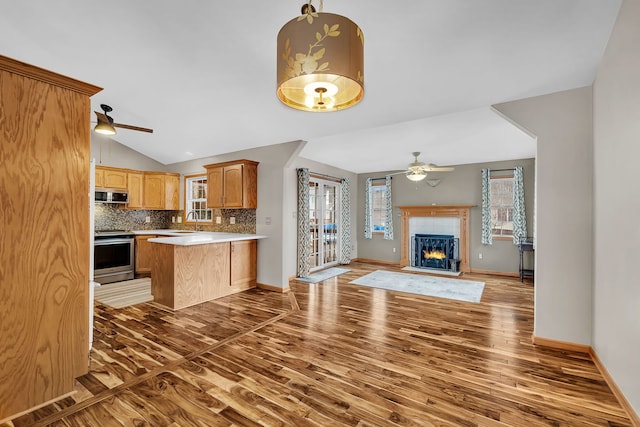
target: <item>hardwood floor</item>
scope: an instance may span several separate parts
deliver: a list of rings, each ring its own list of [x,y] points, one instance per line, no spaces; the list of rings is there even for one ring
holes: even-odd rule
[[[512,278],[466,274],[463,278],[487,283],[481,302],[477,304],[400,293],[348,284],[352,280],[376,269],[399,270],[394,267],[352,263],[350,272],[315,285],[291,281],[291,293],[283,294],[255,289],[175,312],[153,303],[117,310],[96,304],[96,321],[90,373],[78,379],[77,394],[16,419],[3,426],[259,426],[523,426],[630,426],[631,422],[587,354],[536,347],[530,343],[533,329],[533,286]]]

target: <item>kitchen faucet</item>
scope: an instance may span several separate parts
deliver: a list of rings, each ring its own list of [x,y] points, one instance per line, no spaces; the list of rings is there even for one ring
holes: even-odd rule
[[[186,217],[186,221],[188,221],[190,213],[191,214],[193,214],[192,218],[194,219],[195,223],[195,230],[197,233],[198,229],[198,213],[194,210],[188,212]]]

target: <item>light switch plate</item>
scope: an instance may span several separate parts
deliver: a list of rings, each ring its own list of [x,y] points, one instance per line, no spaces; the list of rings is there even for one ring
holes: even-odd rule
[[[221,224],[222,222],[221,218],[222,217],[218,216],[216,218],[216,224]]]
[[[235,224],[235,217],[230,217],[229,219],[229,223],[231,224]]]

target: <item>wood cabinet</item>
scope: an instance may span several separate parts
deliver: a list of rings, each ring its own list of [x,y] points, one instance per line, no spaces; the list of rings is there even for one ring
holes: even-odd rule
[[[169,210],[179,210],[179,174],[160,172],[144,172],[144,209]]]
[[[127,173],[128,193],[129,201],[126,206],[130,209],[144,209],[144,172],[130,171]]]
[[[123,169],[101,166],[96,166],[96,171],[95,184],[96,188],[103,188],[123,190],[127,190],[128,175],[127,170]]]
[[[257,240],[244,240],[238,241],[230,242],[231,248],[231,269],[230,286],[236,290],[242,290],[251,288],[256,286],[257,272]]]
[[[74,390],[74,380],[88,371],[89,331],[89,284],[89,200],[88,195],[90,176],[90,96],[102,90],[97,87],[0,55],[0,150],[2,162],[0,169],[0,199],[4,201],[0,216],[2,227],[0,235],[0,359],[0,421],[69,394]]]
[[[152,256],[153,258],[151,243],[147,240],[158,236],[154,235],[137,235],[135,238],[135,272],[136,276],[151,276],[152,266]]]
[[[258,162],[243,159],[235,161],[205,165],[207,172],[207,205],[211,208],[248,208],[253,209],[257,208],[257,172]]]
[[[176,245],[160,243],[150,243],[153,252],[152,263],[152,292],[155,302],[174,309],[180,309],[242,291],[256,286],[257,241],[253,239],[233,242],[224,242],[194,245]]]

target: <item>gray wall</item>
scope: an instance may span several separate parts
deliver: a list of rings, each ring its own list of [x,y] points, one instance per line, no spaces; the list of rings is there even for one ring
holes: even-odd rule
[[[494,107],[537,136],[536,175],[537,204],[535,314],[534,334],[540,337],[587,345],[591,345],[591,330],[592,276],[591,267],[592,253],[593,151],[591,87],[587,87],[498,105]]]
[[[123,145],[107,136],[101,135],[91,131],[91,155],[96,161],[97,165],[109,166],[146,171],[170,171],[165,165]],[[121,131],[125,133],[131,131]]]
[[[640,414],[640,318],[640,288],[637,269],[640,258],[640,226],[638,222],[640,209],[640,192],[637,163],[640,156],[640,9],[640,2],[627,0],[623,3],[618,19],[599,69],[594,86],[594,250],[593,338],[592,344],[598,355],[637,413]]]
[[[519,257],[518,249],[511,240],[494,240],[493,245],[481,245],[481,168],[497,169],[510,168],[516,166],[523,166],[525,186],[525,200],[528,234],[532,235],[533,229],[535,159],[524,159],[522,160],[466,165],[458,165],[453,172],[429,173],[428,178],[442,179],[437,187],[429,187],[425,181],[415,182],[409,181],[402,174],[392,177],[392,198],[393,206],[422,206],[435,204],[440,205],[474,205],[470,213],[470,267],[475,270],[509,273],[518,273]],[[401,221],[399,209],[394,208],[394,240],[384,240],[382,235],[376,233],[372,239],[364,239],[364,191],[359,191],[357,203],[358,211],[357,228],[354,232],[357,236],[358,257],[391,262],[400,262],[401,234]],[[363,174],[358,177],[358,189],[364,189],[366,177],[383,177],[385,172],[372,174]],[[478,253],[482,253],[482,259],[479,259]]]

